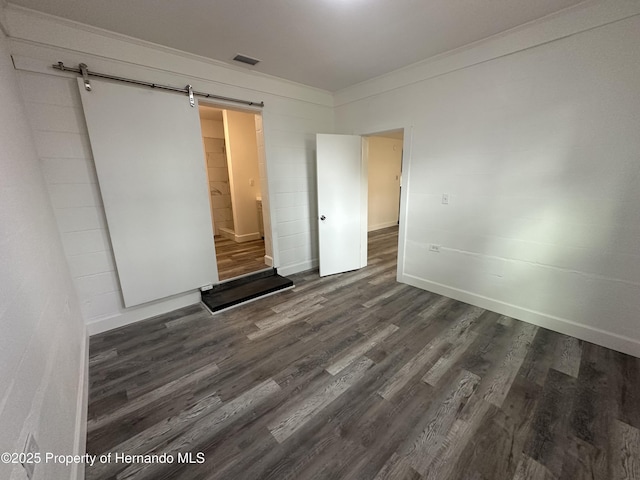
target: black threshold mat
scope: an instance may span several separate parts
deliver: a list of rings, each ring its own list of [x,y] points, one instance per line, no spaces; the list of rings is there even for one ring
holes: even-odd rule
[[[293,282],[288,278],[278,275],[275,268],[271,270],[261,272],[217,285],[212,289],[201,294],[203,303],[213,312],[219,311],[284,289],[290,288],[294,286]]]

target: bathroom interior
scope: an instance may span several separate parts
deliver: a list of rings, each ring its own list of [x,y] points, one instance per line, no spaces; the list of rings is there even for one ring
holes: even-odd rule
[[[224,281],[269,268],[269,255],[265,248],[265,225],[262,204],[262,194],[258,146],[262,132],[261,127],[261,117],[254,113],[200,105],[199,110],[206,165],[213,228],[219,280]]]

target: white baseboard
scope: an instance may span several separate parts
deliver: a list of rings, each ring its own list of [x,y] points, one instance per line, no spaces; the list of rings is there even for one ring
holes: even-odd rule
[[[470,304],[545,328],[637,357],[640,357],[640,341],[626,337],[591,326],[580,324],[570,320],[557,317],[520,307],[497,300],[406,274],[399,274],[398,281]]]
[[[184,294],[178,295],[161,300],[155,303],[146,304],[123,311],[122,313],[104,318],[93,320],[87,323],[87,329],[89,336],[91,336],[140,321],[181,308],[199,303],[201,298],[199,291],[195,291]]]
[[[382,224],[370,225],[368,226],[368,230],[366,231],[370,232],[398,225],[398,220],[393,220],[395,221],[380,223]]]
[[[264,261],[267,266],[272,267],[273,267],[273,259],[271,256],[267,255],[264,256]]]
[[[246,234],[238,235],[231,229],[222,226],[219,230],[220,234],[225,238],[235,241],[237,243],[242,243],[261,239],[263,235],[259,232],[254,232]]]
[[[302,262],[296,264],[277,267],[277,271],[279,275],[285,276],[290,275],[313,269],[318,267],[319,263],[318,259],[313,259],[308,261]]]
[[[240,235],[234,234],[234,238],[235,242],[240,243],[242,243],[261,239],[262,235],[258,232],[254,232],[252,233]]]
[[[81,368],[76,406],[75,437],[73,455],[82,455],[86,453],[87,421],[88,412],[89,370],[89,337],[85,326],[84,333],[83,343],[81,347]],[[83,463],[73,463],[71,479],[75,480],[84,480],[85,476],[85,471]]]

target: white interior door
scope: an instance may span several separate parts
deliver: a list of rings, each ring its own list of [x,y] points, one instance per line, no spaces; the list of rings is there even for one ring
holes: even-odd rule
[[[92,91],[87,91],[80,77],[78,82],[102,196],[124,302],[127,307],[186,292],[217,281],[217,268],[198,108],[190,106],[188,98],[182,95],[91,79]]]
[[[317,134],[317,171],[319,254],[320,277],[366,267],[367,253],[367,180],[362,151],[362,137],[352,135],[339,135]]]

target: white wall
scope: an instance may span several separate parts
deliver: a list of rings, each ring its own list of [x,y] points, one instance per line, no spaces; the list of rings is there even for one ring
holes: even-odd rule
[[[195,292],[131,309],[124,309],[120,292],[89,144],[74,76],[51,69],[50,65],[60,60],[71,66],[85,61],[91,70],[172,85],[192,84],[195,90],[265,102],[263,113],[266,163],[272,200],[274,237],[272,241],[276,265],[285,275],[317,265],[317,243],[315,239],[315,185],[313,179],[314,166],[315,132],[333,130],[332,98],[329,93],[237,68],[232,68],[198,57],[16,7],[9,6],[6,13],[12,36],[11,47],[19,73],[19,80],[45,173],[67,257],[77,287],[84,318],[93,334],[199,301],[199,293]]]
[[[407,216],[401,219],[401,247],[406,254],[399,273],[403,281],[575,336],[640,356],[640,158],[640,96],[638,92],[640,73],[640,15],[640,3],[604,2],[617,8],[602,8],[590,2],[585,6],[422,65],[418,65],[337,94],[336,130],[345,133],[367,133],[412,125],[412,136],[405,136],[404,204]],[[441,253],[429,252],[429,244],[441,244]],[[450,205],[441,204],[442,193],[450,194]]]
[[[86,372],[88,363],[85,331],[76,294],[67,265],[33,139],[30,130],[5,36],[0,33],[0,172],[0,302],[0,452],[22,452],[28,432],[34,433],[41,452],[72,454],[84,451]],[[51,464],[36,465],[36,478],[72,478],[74,468]],[[0,463],[0,479],[26,479],[22,466]]]
[[[218,120],[208,119],[201,119],[201,128],[203,137],[206,137],[218,139],[224,139],[224,128],[222,119]],[[222,118],[222,114],[220,111],[220,115]]]
[[[367,137],[368,147],[368,232],[392,226],[397,225],[399,216],[400,182],[403,142],[400,140],[375,136]]]
[[[221,227],[233,230],[233,214],[231,206],[231,198],[229,172],[224,138],[220,138],[204,137],[204,145],[207,167],[207,173],[212,213],[212,219],[214,227],[214,235],[219,235]]]
[[[256,131],[255,114],[228,110],[223,111],[228,167],[231,190],[231,199],[233,214],[233,227],[236,241],[241,242],[245,241],[256,240],[260,238],[257,207],[257,198],[261,197],[260,174],[258,167],[258,153]]]
[[[272,203],[270,197],[269,183],[267,178],[266,157],[263,122],[262,115],[254,115],[257,142],[258,160],[258,168],[261,181],[262,205],[263,229],[265,248],[265,254],[264,258],[265,264],[271,267],[275,266],[273,258],[272,218],[271,213]],[[288,228],[287,235],[295,238],[291,231],[296,231],[292,226],[295,222],[280,223],[280,235],[284,234],[283,230],[285,226]],[[309,264],[313,265],[318,263],[317,256],[318,249],[317,245],[312,250],[317,255]],[[317,192],[308,192],[307,197],[315,203],[315,197],[311,197]],[[290,272],[300,269],[299,265],[294,268],[287,268]],[[281,269],[279,273],[286,274],[286,269]]]
[[[210,196],[211,213],[214,230],[214,235],[220,235],[220,228],[227,228],[233,231],[233,215],[231,207],[231,197],[229,183],[229,174],[227,160],[223,119],[222,111],[216,112],[220,119],[205,118],[201,116],[200,121],[204,147]],[[200,106],[200,114],[206,113],[206,107]]]

